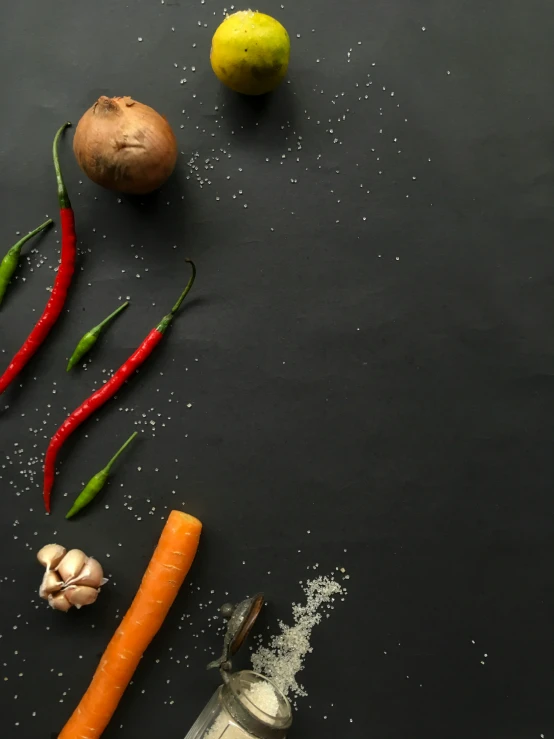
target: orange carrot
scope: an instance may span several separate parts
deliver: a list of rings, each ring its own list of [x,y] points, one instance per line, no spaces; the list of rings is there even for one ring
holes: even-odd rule
[[[162,624],[191,566],[197,550],[202,524],[196,518],[179,511],[172,511],[165,525],[160,538],[133,602],[102,656],[91,683],[75,711],[59,735],[58,739],[96,739],[101,736],[109,722],[144,652]]]

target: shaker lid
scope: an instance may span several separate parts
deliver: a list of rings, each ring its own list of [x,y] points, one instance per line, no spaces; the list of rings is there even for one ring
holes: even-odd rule
[[[224,639],[223,651],[221,657],[208,665],[208,669],[215,668],[228,672],[231,668],[231,658],[237,653],[249,634],[265,602],[263,593],[258,594],[244,600],[236,605],[228,603],[223,605],[220,610],[222,615],[228,622],[226,633]]]

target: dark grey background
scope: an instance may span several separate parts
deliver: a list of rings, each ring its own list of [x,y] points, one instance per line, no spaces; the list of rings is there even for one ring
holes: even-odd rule
[[[203,666],[219,645],[212,618],[220,601],[264,589],[270,601],[262,629],[290,619],[291,603],[302,598],[298,580],[346,567],[349,593],[316,632],[302,680],[310,696],[299,701],[291,738],[382,737],[539,739],[552,736],[554,338],[553,166],[554,12],[551,3],[461,0],[302,0],[265,1],[258,8],[279,17],[291,34],[293,53],[288,83],[267,101],[251,101],[225,92],[209,69],[210,37],[223,16],[221,2],[28,1],[3,5],[0,28],[2,245],[58,211],[50,152],[53,133],[66,118],[75,122],[99,94],[129,94],[163,112],[174,126],[182,153],[175,175],[157,196],[137,201],[117,197],[84,180],[72,158],[70,130],[61,148],[78,224],[81,266],[64,315],[46,345],[1,402],[0,459],[2,566],[0,629],[2,737],[49,737],[59,731],[86,687],[102,650],[134,593],[169,508],[182,505],[205,522],[205,533],[192,577],[142,664],[105,737],[182,739],[218,681]],[[41,460],[49,438],[64,416],[128,356],[173,301],[188,278],[184,257],[195,258],[200,273],[192,299],[144,370],[66,445],[48,519],[41,505]],[[63,615],[52,612],[35,595],[42,574],[33,553],[50,540],[82,548],[101,559],[112,579],[94,608]],[[57,258],[59,233],[33,242],[0,314],[0,358],[3,369],[43,308]],[[62,519],[71,498],[136,426],[145,433],[119,466],[102,502],[72,525]],[[127,295],[133,303],[96,348],[87,371],[63,372],[76,340]]]

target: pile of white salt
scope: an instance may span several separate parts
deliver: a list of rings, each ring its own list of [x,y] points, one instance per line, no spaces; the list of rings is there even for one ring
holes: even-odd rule
[[[250,713],[268,724],[270,717],[276,717],[279,712],[279,700],[277,695],[271,684],[264,682],[257,682],[249,687],[244,696],[243,702],[247,707]]]
[[[297,682],[296,676],[304,667],[305,657],[313,650],[310,641],[313,628],[320,623],[326,610],[332,609],[335,597],[347,594],[344,587],[331,577],[321,576],[304,584],[303,588],[306,599],[305,605],[293,604],[293,625],[289,626],[283,622],[278,623],[282,632],[272,638],[268,647],[259,647],[252,657],[252,664],[255,671],[271,679],[277,688],[287,696],[307,696],[304,687]]]
[[[307,601],[303,604],[292,603],[293,626],[279,621],[280,633],[272,637],[268,647],[260,646],[252,656],[252,663],[254,670],[272,681],[273,685],[286,696],[306,696],[307,692],[297,681],[297,674],[303,669],[306,656],[312,652],[311,639],[313,628],[320,623],[327,611],[331,610],[336,597],[346,595],[346,589],[331,576],[321,576],[305,583],[302,588]],[[249,686],[242,696],[242,702],[252,715],[271,725],[271,717],[277,717],[279,710],[279,698],[270,683],[260,681]],[[251,735],[235,723],[225,709],[218,717],[204,739],[251,739]]]
[[[279,710],[279,699],[272,686],[266,682],[257,682],[248,687],[242,697],[242,703],[252,715],[266,723],[271,724],[271,717],[277,717]],[[235,724],[227,710],[223,710],[207,733],[205,739],[251,739],[252,734]]]

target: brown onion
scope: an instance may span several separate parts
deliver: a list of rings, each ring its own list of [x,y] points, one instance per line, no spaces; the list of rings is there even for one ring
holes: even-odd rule
[[[177,143],[173,132],[167,120],[150,107],[135,101],[130,96],[110,98],[102,96],[81,118],[76,129],[73,145],[75,155],[79,165],[91,180],[106,188],[129,194],[147,194],[160,187],[172,173],[177,159]]]

